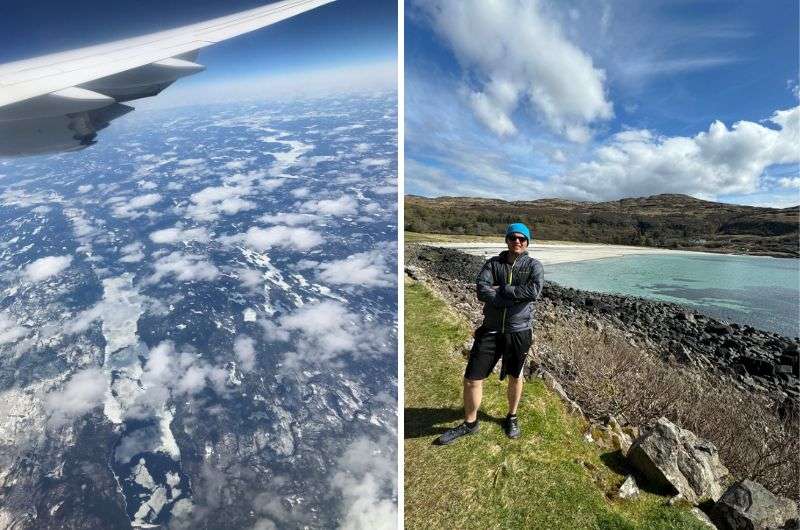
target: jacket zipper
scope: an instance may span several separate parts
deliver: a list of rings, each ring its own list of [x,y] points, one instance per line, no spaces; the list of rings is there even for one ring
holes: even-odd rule
[[[507,279],[507,285],[511,285],[513,274],[513,269],[516,263],[519,258],[519,255],[514,261],[511,266]],[[501,326],[501,333],[504,333],[505,321],[507,312],[507,308],[504,308]]]

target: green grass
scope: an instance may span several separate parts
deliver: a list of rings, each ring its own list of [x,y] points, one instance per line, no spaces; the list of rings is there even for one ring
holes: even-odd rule
[[[635,529],[705,528],[683,507],[665,506],[667,498],[644,492],[633,501],[610,500],[625,476],[624,463],[618,453],[603,453],[599,448],[583,439],[584,421],[568,414],[559,400],[538,379],[526,384],[519,415],[523,436],[517,440],[507,440],[499,423],[506,413],[505,386],[493,376],[485,382],[480,432],[445,447],[433,446],[432,441],[445,430],[462,421],[461,384],[465,360],[453,351],[469,337],[468,325],[420,283],[406,282],[405,291],[405,528],[410,529],[448,528]]]

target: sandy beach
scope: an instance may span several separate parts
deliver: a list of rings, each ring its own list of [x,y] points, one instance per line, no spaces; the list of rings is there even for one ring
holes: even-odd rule
[[[543,265],[583,261],[632,255],[657,254],[713,254],[709,253],[665,249],[616,245],[582,243],[534,242],[529,249],[530,254],[541,261]],[[471,254],[488,258],[507,248],[503,243],[467,242],[437,243],[424,243],[429,245],[456,249]]]

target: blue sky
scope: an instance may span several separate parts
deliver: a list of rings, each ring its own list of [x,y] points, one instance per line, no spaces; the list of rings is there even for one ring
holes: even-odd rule
[[[343,69],[370,64],[396,62],[397,46],[397,4],[391,0],[340,0],[273,25],[218,44],[202,50],[199,61],[208,67],[204,73],[183,80],[166,91],[162,97],[179,88],[184,93],[193,87],[240,81],[265,76],[288,75],[313,71]],[[268,4],[270,0],[176,0],[125,0],[27,1],[4,1],[0,14],[0,33],[3,37],[0,49],[0,63],[148,34],[234,13]]]
[[[644,2],[633,0],[508,0],[503,3],[477,0],[410,0],[405,19],[406,137],[406,193],[430,196],[459,195],[525,199],[560,197],[582,200],[607,200],[660,193],[684,193],[711,200],[782,207],[800,203],[798,77],[798,3],[791,0],[764,2],[660,0]]]

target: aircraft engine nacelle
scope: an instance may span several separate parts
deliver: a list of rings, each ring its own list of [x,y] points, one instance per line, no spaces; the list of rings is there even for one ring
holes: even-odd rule
[[[0,121],[0,156],[23,156],[56,152],[80,150],[96,143],[97,132],[107,127],[111,121],[135,109],[125,105],[114,103],[106,107],[58,116],[44,117],[24,120]]]

